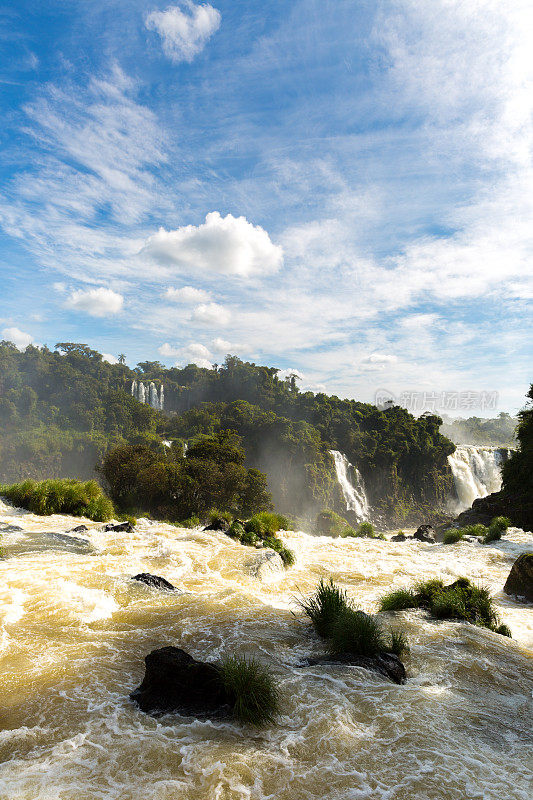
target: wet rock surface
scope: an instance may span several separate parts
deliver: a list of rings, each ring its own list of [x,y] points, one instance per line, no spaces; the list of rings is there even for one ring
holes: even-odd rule
[[[406,677],[406,671],[404,666],[400,659],[393,653],[386,652],[375,656],[361,656],[349,653],[338,654],[310,660],[301,666],[330,665],[341,664],[353,666],[358,666],[372,671],[376,671],[397,684],[401,684],[405,683]]]
[[[217,667],[207,662],[197,661],[182,649],[171,646],[167,646],[153,651],[145,657],[145,676],[140,686],[130,694],[130,698],[135,701],[141,710],[149,714],[178,713],[189,716],[229,716],[231,709],[231,698],[224,688]]]
[[[514,595],[525,598],[528,602],[533,603],[533,552],[521,554],[513,565],[504,586],[504,592],[509,595]]]
[[[175,587],[167,580],[159,576],[148,573],[140,573],[132,577],[133,580],[143,583],[148,586],[169,591],[175,591]]]

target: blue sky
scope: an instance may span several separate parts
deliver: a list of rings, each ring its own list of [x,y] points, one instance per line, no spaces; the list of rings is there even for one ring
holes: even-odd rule
[[[148,359],[173,364],[222,362],[226,353],[300,372],[302,387],[371,401],[379,387],[394,392],[499,392],[498,410],[517,411],[531,380],[532,222],[533,10],[524,0],[288,0],[151,3],[135,0],[19,2],[0,9],[0,85],[2,100],[0,222],[0,335],[23,347],[29,342],[83,341],[112,357],[124,352],[130,365]]]

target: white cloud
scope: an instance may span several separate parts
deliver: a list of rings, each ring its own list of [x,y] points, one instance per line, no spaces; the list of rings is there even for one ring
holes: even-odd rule
[[[154,11],[147,15],[145,22],[147,29],[156,31],[162,39],[164,53],[175,63],[183,61],[190,62],[201,52],[209,39],[219,28],[221,21],[221,16],[220,12],[207,3],[198,5],[189,0],[185,0],[178,6],[172,6],[163,11]]]
[[[98,317],[102,317],[120,312],[123,306],[123,297],[122,295],[104,287],[87,290],[77,290],[72,292],[65,305],[69,308],[85,311],[92,316]]]
[[[267,232],[259,226],[255,226],[244,217],[234,217],[230,214],[223,218],[218,211],[207,214],[205,223],[198,226],[188,225],[169,232],[162,228],[148,240],[140,254],[165,267],[174,267],[184,271],[201,271],[214,272],[245,277],[248,276],[275,273],[283,264],[283,252],[281,247],[273,244]]]
[[[201,303],[210,300],[210,293],[204,290],[195,288],[191,286],[185,286],[178,289],[174,288],[168,288],[165,292],[164,297],[173,302],[185,304],[190,304]]]
[[[201,304],[196,307],[192,313],[191,318],[193,321],[208,325],[219,325],[224,326],[228,324],[231,316],[229,311],[218,303],[209,303],[207,304]]]
[[[158,348],[158,352],[163,356],[177,358],[176,366],[192,363],[200,367],[212,368],[212,358],[209,349],[204,345],[198,342],[193,342],[188,345],[183,347],[179,346],[173,346],[168,343],[164,343],[161,347]]]
[[[118,358],[111,354],[103,353],[102,354],[103,360],[111,364],[117,364],[118,362]]]
[[[181,348],[174,347],[167,342],[166,342],[158,348],[159,354],[165,357],[174,357],[179,355],[181,351]]]
[[[373,372],[382,371],[390,367],[398,361],[398,358],[394,355],[383,353],[375,352],[362,358],[359,363],[359,369],[364,372]]]
[[[232,343],[220,337],[216,337],[218,338],[213,339],[212,343],[214,351],[218,353],[222,353],[227,354],[234,350],[235,346],[231,344]]]
[[[24,349],[33,342],[33,337],[29,334],[22,331],[16,327],[6,327],[1,332],[2,339],[12,342],[20,350]]]

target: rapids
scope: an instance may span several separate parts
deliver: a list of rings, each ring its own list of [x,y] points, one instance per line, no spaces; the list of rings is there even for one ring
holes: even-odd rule
[[[457,498],[454,509],[457,513],[470,507],[476,498],[484,497],[500,490],[502,481],[501,467],[509,452],[509,449],[488,446],[459,445],[454,452],[447,458],[453,475]]]
[[[265,584],[252,577],[250,564],[257,554],[220,533],[183,529],[142,520],[133,533],[101,532],[99,524],[65,516],[40,517],[0,504],[0,522],[24,529],[3,531],[0,567],[1,664],[0,797],[15,800],[397,800],[530,800],[533,613],[501,592],[513,559],[533,547],[533,535],[515,529],[489,547],[462,541],[452,546],[310,536],[298,531],[281,535],[297,556],[296,566]],[[359,668],[345,666],[297,667],[302,658],[324,652],[296,607],[294,597],[312,590],[322,575],[332,575],[366,611],[374,611],[381,593],[436,574],[450,580],[462,574],[491,587],[504,622],[512,628],[513,640],[464,624],[430,621],[421,611],[404,612],[393,619],[406,627],[411,641],[407,683],[400,687]],[[269,662],[280,679],[283,701],[279,722],[261,731],[227,722],[198,721],[174,715],[155,719],[140,712],[127,698],[144,674],[143,658],[151,649],[172,643],[205,660],[236,652],[250,653]],[[160,592],[129,580],[133,574],[149,571],[169,579],[181,592]],[[72,546],[62,534],[84,521],[90,531],[75,534]]]

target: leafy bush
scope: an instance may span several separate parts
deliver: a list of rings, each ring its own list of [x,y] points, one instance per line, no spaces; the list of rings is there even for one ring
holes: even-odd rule
[[[244,528],[246,532],[254,533],[258,537],[262,539],[267,536],[267,532],[266,528],[264,524],[261,520],[256,517],[253,517],[244,523]]]
[[[336,616],[331,629],[331,648],[334,653],[349,653],[364,656],[374,656],[386,650],[387,646],[381,626],[376,618],[362,611],[347,607]]]
[[[492,519],[487,532],[484,538],[484,543],[487,544],[493,541],[499,540],[510,525],[511,523],[509,519],[503,516],[499,516]]]
[[[334,537],[345,536],[350,534],[348,532],[353,531],[347,520],[335,512],[327,509],[319,513],[316,519],[316,528],[317,532],[323,535]]]
[[[268,511],[263,511],[254,515],[253,519],[258,520],[263,524],[265,532],[268,534],[274,534],[281,530],[290,531],[294,530],[295,526],[294,522],[284,515]]]
[[[235,716],[239,721],[256,726],[260,726],[272,721],[279,712],[279,691],[275,680],[266,667],[252,658],[248,659],[243,656],[233,656],[224,660],[220,668],[221,678],[226,691],[235,698],[233,710]]]
[[[293,566],[296,560],[294,552],[288,548],[284,547],[279,551],[279,554],[282,559],[283,563],[286,568]]]
[[[331,578],[327,582],[321,579],[313,595],[306,599],[300,600],[299,604],[303,610],[311,620],[317,634],[324,638],[329,636],[334,622],[338,615],[351,607],[346,591],[336,586]]]
[[[245,529],[242,534],[240,538],[241,544],[249,546],[254,546],[259,541],[259,537],[252,531]]]
[[[510,629],[507,625],[503,624],[499,624],[494,630],[494,632],[507,637],[512,638],[512,633]]]
[[[0,494],[16,505],[27,509],[36,514],[42,515],[61,514],[68,514],[76,516],[85,516],[95,521],[105,521],[114,516],[114,510],[113,505],[96,481],[89,481],[83,482],[72,479],[52,479],[37,482],[29,480],[8,486],[0,486]]]
[[[364,521],[359,524],[356,530],[356,535],[361,537],[374,538],[376,534],[374,527],[370,522]]]
[[[224,529],[227,525],[231,525],[233,520],[233,516],[230,512],[226,511],[221,511],[217,509],[211,509],[208,514],[207,519],[209,526],[216,526],[220,529]]]
[[[226,534],[232,538],[240,541],[245,534],[245,530],[243,524],[236,520],[232,522],[232,523]]]

